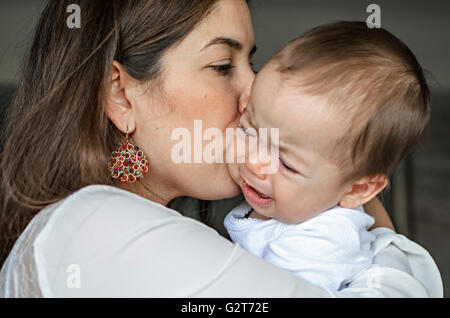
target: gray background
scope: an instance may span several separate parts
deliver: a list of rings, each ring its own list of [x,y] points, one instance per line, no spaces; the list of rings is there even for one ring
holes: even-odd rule
[[[382,26],[403,40],[414,52],[424,68],[430,72],[429,79],[433,95],[433,107],[431,124],[421,145],[411,157],[406,170],[408,174],[407,183],[409,204],[407,217],[409,225],[408,230],[400,231],[426,248],[434,258],[441,272],[446,290],[450,287],[450,142],[450,0],[430,0],[426,1],[412,0],[375,0],[371,1],[355,0],[253,0],[252,8],[258,49],[255,59],[256,68],[261,67],[277,49],[296,36],[314,26],[339,20],[358,20],[365,21],[369,14],[365,10],[370,3],[377,3],[381,8]],[[30,42],[32,28],[46,1],[41,0],[20,0],[10,1],[0,0],[0,101],[9,97],[18,79],[20,67],[25,52]],[[395,211],[389,211],[395,217]]]

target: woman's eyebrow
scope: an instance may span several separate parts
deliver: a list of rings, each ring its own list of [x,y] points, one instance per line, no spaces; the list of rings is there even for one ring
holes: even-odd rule
[[[231,38],[221,37],[217,37],[204,46],[201,51],[205,50],[206,49],[211,46],[216,45],[226,45],[232,48],[237,50],[241,50],[242,48],[242,46],[240,42]]]
[[[242,44],[238,41],[234,39],[225,37],[217,37],[204,46],[201,50],[202,51],[203,51],[209,47],[215,45],[226,45],[236,50],[241,50],[242,48]],[[254,45],[251,51],[250,50],[249,56],[253,56],[258,48]]]

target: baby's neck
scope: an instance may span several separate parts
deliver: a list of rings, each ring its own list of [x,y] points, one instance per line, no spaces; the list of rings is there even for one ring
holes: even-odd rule
[[[254,210],[252,209],[249,213],[244,216],[244,218],[251,218],[263,220],[271,220],[271,218],[266,217],[260,214]]]

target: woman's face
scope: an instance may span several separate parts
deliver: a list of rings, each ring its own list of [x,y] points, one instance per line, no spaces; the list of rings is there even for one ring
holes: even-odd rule
[[[207,200],[212,200],[235,196],[240,192],[239,188],[230,177],[225,163],[206,163],[202,158],[201,163],[175,163],[172,157],[173,147],[180,143],[180,139],[171,140],[172,134],[176,128],[186,128],[190,133],[191,157],[194,162],[194,138],[203,138],[198,134],[194,137],[194,120],[202,121],[202,133],[209,128],[218,128],[224,135],[227,127],[236,127],[239,121],[238,105],[243,92],[253,82],[252,57],[254,50],[254,34],[249,8],[244,0],[221,0],[216,3],[213,11],[181,42],[168,50],[162,58],[162,74],[159,82],[136,91],[128,96],[134,108],[133,113],[136,128],[132,135],[132,141],[144,150],[151,164],[150,170],[143,182],[155,193],[167,200],[182,196],[189,196]],[[203,149],[212,141],[202,141]],[[221,151],[225,154],[225,140]]]

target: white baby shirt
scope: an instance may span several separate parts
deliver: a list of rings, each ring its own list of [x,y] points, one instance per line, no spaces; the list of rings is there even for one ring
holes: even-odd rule
[[[373,225],[374,219],[363,211],[362,207],[358,209],[347,209],[337,206],[299,224],[292,225],[284,224],[274,219],[264,220],[243,217],[253,209],[245,202],[232,210],[225,218],[224,224],[232,240],[250,252],[262,258],[275,265],[283,268],[314,284],[327,288],[332,291],[338,291],[344,287],[372,264],[373,254],[371,244],[375,239],[375,235],[368,231],[369,227]]]

